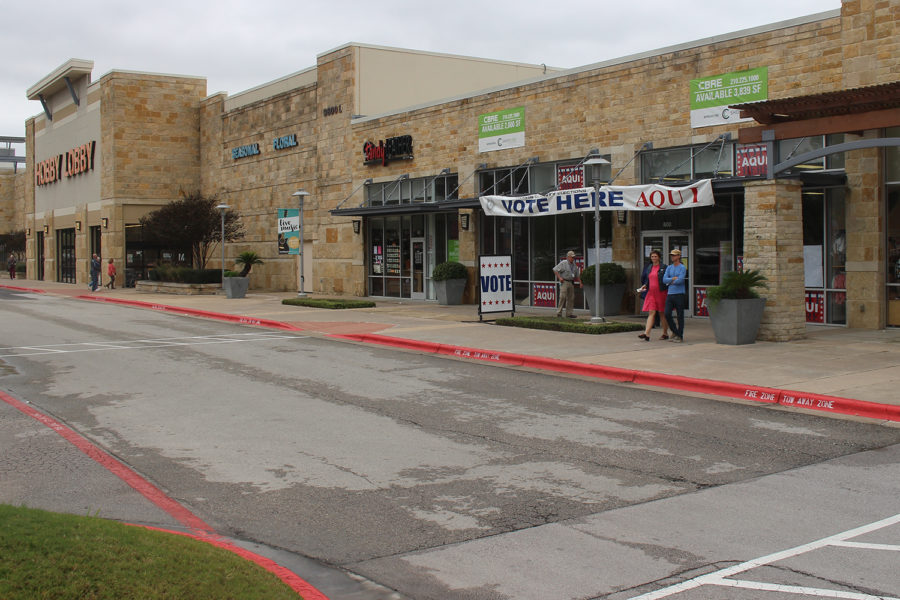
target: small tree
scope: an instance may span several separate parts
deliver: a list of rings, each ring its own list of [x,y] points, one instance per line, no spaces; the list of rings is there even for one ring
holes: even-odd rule
[[[210,257],[222,237],[221,226],[221,214],[216,207],[219,202],[217,196],[205,197],[198,191],[188,193],[182,192],[183,198],[154,211],[143,217],[140,222],[148,238],[170,248],[191,248],[193,266],[204,270]],[[230,210],[226,210],[224,240],[233,241],[243,238],[244,233],[238,214]]]
[[[263,264],[263,260],[259,257],[257,253],[252,251],[246,251],[241,253],[235,260],[236,265],[243,265],[242,271],[240,273],[239,277],[247,277],[253,266]]]

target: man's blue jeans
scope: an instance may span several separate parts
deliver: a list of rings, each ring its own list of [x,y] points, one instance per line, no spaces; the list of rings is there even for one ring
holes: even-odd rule
[[[686,294],[670,294],[667,295],[665,307],[665,316],[675,337],[683,338],[684,324],[684,313],[686,306]],[[673,318],[673,309],[676,311],[677,323]]]

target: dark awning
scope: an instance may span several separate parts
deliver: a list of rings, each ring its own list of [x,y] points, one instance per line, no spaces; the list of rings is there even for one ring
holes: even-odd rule
[[[422,214],[446,212],[453,212],[467,208],[480,208],[480,203],[477,197],[472,199],[461,199],[439,202],[398,204],[374,206],[363,206],[333,210],[329,212],[335,216],[371,216],[417,214]]]

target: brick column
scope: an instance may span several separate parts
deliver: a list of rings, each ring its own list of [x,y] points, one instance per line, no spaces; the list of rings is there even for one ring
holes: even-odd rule
[[[744,268],[758,270],[768,278],[768,287],[760,294],[768,299],[757,339],[769,341],[788,341],[805,337],[805,307],[801,183],[793,180],[764,180],[745,183],[744,243]]]

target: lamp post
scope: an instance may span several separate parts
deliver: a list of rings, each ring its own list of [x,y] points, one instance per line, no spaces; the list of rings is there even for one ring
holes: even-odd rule
[[[221,288],[224,289],[224,282],[225,278],[224,274],[225,270],[225,211],[229,209],[229,205],[223,203],[216,206],[215,208],[219,210],[221,217],[221,235],[220,239],[222,256],[221,271]]]
[[[305,256],[303,243],[304,237],[303,233],[304,223],[304,198],[310,195],[307,191],[300,189],[291,195],[298,198],[299,210],[299,234],[300,240],[299,251],[299,282],[298,297],[306,297],[304,275],[304,260]]]
[[[611,164],[608,160],[598,155],[593,155],[582,164],[590,166],[594,193],[594,217],[595,273],[594,296],[593,314],[591,318],[591,323],[600,323],[605,322],[605,318],[599,314],[600,308],[599,261],[599,253],[600,247],[599,243],[600,221],[599,198],[599,171],[602,165],[607,165]]]

